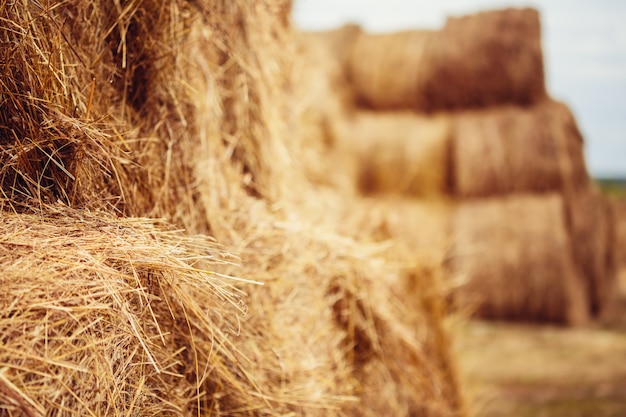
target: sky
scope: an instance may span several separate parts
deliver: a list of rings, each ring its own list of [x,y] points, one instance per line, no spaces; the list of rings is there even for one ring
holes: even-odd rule
[[[626,177],[626,0],[545,0],[524,1],[468,0],[294,0],[293,13],[296,26],[304,30],[318,30],[331,29],[349,22],[358,23],[370,32],[390,32],[405,29],[437,29],[443,26],[447,16],[459,16],[483,10],[511,7],[534,7],[541,12],[542,36],[547,89],[552,97],[567,104],[572,110],[585,139],[586,164],[594,177]]]

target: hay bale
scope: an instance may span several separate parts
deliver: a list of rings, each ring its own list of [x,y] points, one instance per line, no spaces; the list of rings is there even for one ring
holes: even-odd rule
[[[447,116],[425,117],[410,113],[390,113],[358,112],[345,122],[335,151],[344,156],[354,155],[355,182],[360,192],[364,194],[386,193],[416,196],[429,196],[450,194],[451,176],[450,122]]]
[[[208,238],[186,236],[150,219],[120,218],[101,212],[75,211],[62,206],[53,206],[43,215],[3,213],[0,217],[0,288],[0,339],[0,414],[36,416],[97,415],[192,415],[210,410],[208,399],[216,398],[233,409],[251,404],[254,382],[242,375],[241,357],[230,343],[247,309],[242,301],[244,293],[225,277],[220,277],[220,268],[234,259]]]
[[[9,414],[66,415],[77,410],[99,414],[140,415],[362,415],[371,403],[386,414],[455,415],[461,406],[440,316],[423,306],[403,317],[404,294],[386,287],[400,272],[393,268],[380,269],[381,259],[353,240],[318,230],[324,223],[331,231],[338,225],[328,220],[313,225],[304,213],[310,206],[291,204],[292,194],[315,195],[298,166],[299,148],[288,126],[297,119],[290,102],[292,44],[285,11],[290,1],[142,1],[129,3],[73,0],[49,6],[24,0],[0,7],[0,39],[12,48],[0,49],[3,79],[0,106],[0,168],[2,208],[0,242],[6,274],[2,275],[3,334],[0,403]],[[216,263],[222,254],[204,238],[189,237],[210,232],[225,248],[242,253],[241,267]],[[262,281],[266,286],[250,288],[249,282],[216,280],[219,274],[236,273]],[[162,232],[149,218],[164,218],[183,232]],[[361,378],[365,366],[376,368],[381,379]],[[389,397],[373,398],[369,392],[383,385]],[[431,291],[428,306],[436,305],[440,292]],[[252,313],[244,317],[244,300]]]
[[[584,279],[591,315],[597,317],[602,314],[612,300],[616,286],[615,234],[616,226],[612,208],[606,198],[596,189],[592,187],[585,187],[567,198],[566,207],[570,237],[573,248],[574,260]]]
[[[553,193],[539,196],[518,195],[463,202],[459,204],[453,219],[453,230],[455,234],[455,247],[451,260],[451,274],[464,276],[468,282],[458,290],[457,296],[461,305],[475,305],[477,315],[485,318],[563,323],[573,325],[585,323],[589,317],[589,309],[583,279],[575,265],[564,216],[564,204],[561,195]]]
[[[582,138],[577,128],[573,117],[565,105],[555,102],[547,101],[528,108],[514,107],[503,107],[486,110],[464,112],[456,114],[453,120],[453,151],[454,193],[462,197],[478,197],[525,192],[545,192],[555,190],[563,190],[568,187],[583,187],[589,181],[584,159]]]
[[[378,109],[391,109],[406,108],[430,112],[440,110],[483,107],[507,103],[527,105],[545,97],[544,76],[539,17],[538,11],[531,9],[508,9],[449,19],[441,31],[410,31],[391,34],[361,34],[355,43],[350,64],[350,72],[359,104]]]
[[[391,34],[371,34],[363,32],[357,38],[352,49],[349,64],[349,77],[355,92],[356,104],[362,107],[369,107],[380,110],[385,109],[422,109],[424,105],[421,93],[424,81],[420,75],[427,62],[426,52],[429,44],[436,35],[431,31],[405,31]]]
[[[494,106],[498,104],[509,103],[527,105],[544,98],[546,94],[545,87],[539,13],[533,9],[511,9],[483,12],[473,15],[456,18],[449,18],[443,29],[429,46],[423,77],[424,81],[423,96],[424,108],[428,110]]]

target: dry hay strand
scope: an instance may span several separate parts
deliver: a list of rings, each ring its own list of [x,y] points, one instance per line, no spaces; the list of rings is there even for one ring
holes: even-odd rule
[[[22,211],[26,201],[63,202],[74,207],[101,208],[133,216],[165,217],[197,233],[211,229],[207,207],[199,203],[205,194],[197,183],[198,149],[210,148],[214,158],[228,162],[219,165],[218,176],[238,180],[232,184],[252,195],[276,198],[282,183],[274,176],[287,158],[281,144],[284,104],[281,89],[285,79],[281,45],[288,29],[279,22],[289,2],[276,0],[259,7],[249,2],[192,2],[136,0],[124,5],[103,1],[71,1],[50,5],[23,0],[2,6],[0,36],[7,47],[0,52],[3,73],[0,127],[2,203]],[[198,111],[198,93],[211,111],[211,118],[204,119]],[[209,87],[192,78],[200,72],[208,73]]]
[[[361,34],[355,43],[350,63],[350,72],[358,102],[363,105],[377,109],[411,109],[429,112],[433,111],[492,106],[505,103],[530,104],[545,96],[544,76],[539,17],[538,11],[530,9],[508,9],[485,12],[458,18],[450,18],[441,31],[409,31],[390,34]]]
[[[379,113],[361,111],[348,118],[342,128],[334,152],[345,159],[350,155],[355,158],[354,162],[345,164],[350,169],[356,170],[353,181],[362,194],[396,194],[422,197],[449,194],[451,183],[451,126],[449,118],[443,115],[432,117],[426,117],[411,113]]]
[[[599,316],[607,309],[608,305],[613,299],[616,283],[617,270],[615,257],[616,231],[616,224],[613,211],[609,201],[596,188],[589,186],[577,191],[566,199],[566,208],[569,221],[570,238],[572,243],[575,263],[584,278],[591,314],[595,317]]]
[[[455,246],[450,263],[451,274],[462,277],[466,282],[455,295],[461,305],[474,305],[478,316],[491,319],[500,319],[549,322],[573,325],[585,324],[590,316],[583,279],[575,264],[566,226],[563,198],[558,194],[553,193],[542,195],[517,195],[464,202],[460,203],[454,215],[453,228],[455,235]]]
[[[584,186],[589,181],[583,155],[583,141],[571,112],[561,103],[547,101],[528,108],[516,107],[506,107],[457,113],[453,122],[453,150],[454,194],[463,197],[480,197],[513,193],[544,192]]]
[[[163,117],[160,126],[165,130],[183,122],[180,117],[167,118],[164,103],[176,103],[171,96],[172,83],[167,81],[167,74],[175,64],[174,51],[180,39],[178,35],[177,8],[175,2],[132,2],[124,6],[108,2],[65,2],[53,5],[27,1],[18,1],[1,5],[0,37],[7,48],[2,48],[0,59],[3,63],[1,114],[2,202],[19,210],[24,201],[35,199],[45,203],[59,200],[74,206],[96,206],[122,212],[151,211],[157,197],[165,194],[163,181],[167,144],[151,139],[146,124]],[[152,163],[139,169],[138,162],[146,163],[152,158]],[[177,200],[176,190],[172,190],[172,197]],[[184,112],[178,108],[169,113]]]
[[[185,236],[180,232],[166,229],[155,220],[135,218],[116,218],[102,212],[76,211],[56,206],[49,209],[47,216],[5,213],[1,216],[0,265],[2,269],[0,299],[2,310],[0,317],[0,410],[3,415],[55,416],[80,415],[193,415],[211,412],[218,401],[234,409],[251,405],[258,390],[245,375],[245,361],[231,341],[239,331],[240,319],[247,314],[242,299],[244,293],[218,271],[235,259],[207,238]]]

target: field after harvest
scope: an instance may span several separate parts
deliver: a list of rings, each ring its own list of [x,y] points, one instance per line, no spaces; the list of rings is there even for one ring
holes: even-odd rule
[[[472,415],[485,416],[555,417],[560,416],[583,417],[618,417],[626,414],[626,366],[623,361],[626,356],[626,273],[622,272],[621,281],[620,300],[601,322],[589,328],[567,329],[559,327],[524,324],[491,323],[482,321],[471,321],[460,325],[456,348],[466,388],[472,400]]]

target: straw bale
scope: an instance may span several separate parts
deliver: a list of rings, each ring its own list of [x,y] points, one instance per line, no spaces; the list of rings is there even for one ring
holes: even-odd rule
[[[429,112],[433,111],[492,106],[505,103],[529,104],[545,97],[544,76],[539,17],[538,11],[531,9],[507,9],[448,19],[443,29],[436,31],[408,31],[389,34],[361,34],[355,43],[350,63],[350,72],[359,104],[378,109],[412,109]]]
[[[616,263],[614,250],[615,242],[615,228],[616,224],[610,203],[598,190],[592,187],[580,190],[568,198],[566,204],[575,263],[584,278],[591,314],[596,318],[607,308],[607,304],[611,301],[616,287]]]
[[[424,84],[421,73],[427,61],[426,52],[429,44],[436,35],[433,31],[423,30],[419,31],[406,31],[388,34],[371,34],[363,32],[357,38],[354,44],[349,65],[350,79],[354,89],[358,106],[379,109],[420,109],[424,107],[421,91]]]
[[[462,415],[462,402],[450,351],[450,341],[442,325],[443,313],[436,304],[442,294],[430,283],[436,279],[421,271],[414,273],[415,296],[407,297],[400,272],[394,263],[386,264],[382,248],[368,246],[346,237],[336,235],[331,231],[292,222],[283,224],[286,235],[274,235],[284,243],[267,274],[272,297],[260,296],[256,291],[252,293],[251,310],[262,308],[267,319],[258,324],[251,313],[249,326],[262,329],[266,326],[274,327],[272,342],[253,349],[271,349],[274,358],[262,365],[265,370],[274,360],[282,373],[275,375],[283,382],[263,385],[267,390],[280,389],[275,393],[297,402],[292,410],[313,415],[409,415],[417,413],[429,416],[449,416]],[[245,350],[249,345],[243,345],[244,353],[254,362],[254,352]],[[324,404],[334,405],[337,409],[320,409]],[[420,304],[422,298],[430,310]],[[264,245],[267,250],[276,246]],[[374,394],[384,391],[384,396]],[[301,326],[302,332],[293,327]]]
[[[355,182],[360,192],[365,194],[386,193],[416,196],[432,196],[450,193],[451,174],[449,169],[451,165],[450,132],[449,118],[445,116],[426,117],[411,113],[382,113],[361,111],[346,120],[337,143],[335,151],[341,155],[353,155],[356,160],[353,162]]]
[[[404,292],[387,286],[400,271],[378,265],[385,260],[354,240],[330,233],[338,225],[328,219],[314,224],[297,199],[313,200],[315,193],[297,162],[302,144],[289,129],[299,121],[290,96],[293,49],[287,14],[289,0],[252,1],[68,1],[51,5],[22,0],[0,7],[0,38],[12,48],[1,48],[0,172],[2,195],[2,245],[20,241],[4,251],[10,283],[1,287],[6,313],[0,337],[13,344],[11,362],[21,364],[0,372],[0,393],[9,413],[67,415],[75,408],[116,415],[361,415],[368,406],[392,414],[458,415],[461,407],[441,316],[436,307],[441,293],[434,288],[425,304],[406,315]],[[213,235],[228,251],[241,253],[241,267],[222,263],[216,258],[227,255],[194,234]],[[182,232],[161,232],[153,218],[163,218]],[[216,274],[244,276],[266,284],[259,287]],[[430,286],[427,275],[415,272],[416,287]],[[381,379],[367,379],[363,370],[367,365],[377,370]],[[371,398],[379,383],[390,397]],[[27,321],[25,327],[13,328],[15,316]],[[244,300],[252,313],[244,317]]]
[[[423,94],[423,107],[428,110],[494,106],[498,104],[511,103],[526,105],[544,98],[546,94],[545,87],[539,13],[533,9],[510,9],[483,12],[462,17],[449,18],[441,31],[429,46],[422,75],[424,81]]]
[[[583,186],[589,182],[583,154],[583,141],[571,114],[564,104],[547,101],[528,108],[506,106],[485,110],[456,113],[453,123],[453,165],[455,194],[462,197],[479,197],[524,192],[543,192]]]
[[[246,406],[255,387],[242,373],[241,359],[230,341],[247,309],[242,299],[244,293],[219,275],[220,265],[235,260],[208,238],[185,236],[150,219],[118,218],[102,212],[75,211],[61,206],[49,208],[47,216],[4,213],[0,217],[0,268],[3,272],[0,276],[0,339],[0,414],[37,416],[88,415],[193,415],[197,409],[210,409],[209,400],[219,398],[233,408]]]
[[[455,235],[455,246],[450,263],[452,274],[462,276],[466,281],[457,294],[460,306],[475,305],[477,315],[485,318],[550,322],[574,325],[586,323],[590,314],[583,279],[575,265],[567,231],[563,199],[559,194],[552,193],[544,195],[514,195],[503,197],[461,202],[454,215],[453,228]]]

